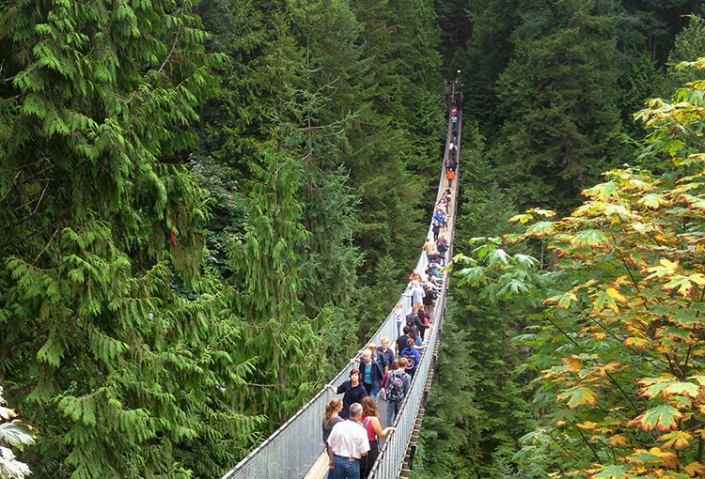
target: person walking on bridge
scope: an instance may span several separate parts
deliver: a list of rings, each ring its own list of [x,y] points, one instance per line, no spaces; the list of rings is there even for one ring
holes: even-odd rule
[[[344,419],[348,419],[350,406],[354,403],[359,402],[368,395],[366,390],[362,383],[359,369],[352,369],[350,373],[350,380],[343,382],[337,389],[329,383],[328,388],[332,391],[337,394],[343,393],[343,407],[339,415]]]
[[[411,377],[405,371],[407,364],[406,358],[402,357],[394,362],[395,368],[389,372],[385,386],[385,393],[387,404],[386,424],[389,426],[393,424],[396,416],[399,412],[404,398],[408,393],[410,386]]]
[[[422,304],[425,293],[423,289],[420,285],[420,281],[414,280],[412,283],[411,294],[412,302],[412,306],[415,306],[419,304]]]
[[[383,359],[385,363],[382,363],[377,355],[375,346],[375,350],[374,355],[371,349],[364,349],[362,356],[362,361],[355,359],[360,362],[360,374],[362,378],[362,382],[368,396],[371,396],[375,403],[378,401],[378,397],[381,387],[381,383],[385,370],[386,359]]]
[[[333,479],[360,479],[360,459],[369,452],[370,446],[367,433],[360,423],[363,407],[357,401],[349,406],[349,419],[339,424],[335,425],[328,439],[329,449],[329,468],[333,470]]]
[[[375,402],[369,397],[363,399],[362,404],[363,409],[361,422],[367,433],[368,440],[370,445],[370,450],[367,455],[362,458],[360,462],[360,475],[361,479],[365,479],[371,470],[380,453],[379,448],[379,438],[385,437],[390,433],[394,431],[395,427],[387,427],[383,429],[381,426],[379,415]]]
[[[452,186],[453,181],[455,178],[455,173],[453,169],[449,169],[446,174],[446,177],[448,181],[448,188],[451,188]]]
[[[333,428],[337,424],[345,421],[339,415],[343,407],[343,401],[339,398],[332,398],[327,404],[322,424],[323,440],[329,455],[330,455],[328,440]],[[333,470],[329,468],[327,479],[333,479]]]
[[[438,257],[438,252],[436,251],[436,247],[430,237],[427,237],[426,241],[423,247],[423,251],[425,252],[429,264],[433,259]]]
[[[395,356],[394,352],[389,346],[390,340],[386,337],[381,337],[381,345],[378,352],[384,356],[386,360],[387,364],[387,370],[391,370],[392,365],[393,360],[394,362]]]
[[[401,352],[401,356],[407,360],[405,372],[408,374],[412,379],[416,371],[421,357],[419,353],[415,347],[415,340],[411,338],[408,338],[406,348]]]

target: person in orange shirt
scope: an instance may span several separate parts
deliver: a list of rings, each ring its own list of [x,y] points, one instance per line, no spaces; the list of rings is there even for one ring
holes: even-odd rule
[[[453,170],[448,170],[446,174],[446,177],[448,181],[448,187],[450,188],[452,187],[452,183],[455,178],[455,174]]]

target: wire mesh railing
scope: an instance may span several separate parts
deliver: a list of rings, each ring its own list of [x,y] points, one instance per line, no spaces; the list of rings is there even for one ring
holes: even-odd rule
[[[298,479],[303,478],[324,451],[321,428],[321,423],[327,402],[336,395],[325,387],[293,416],[224,476],[223,479]],[[376,479],[387,479],[396,478],[405,454],[423,394],[423,389],[431,363],[429,351],[423,355],[406,398],[396,419],[396,432],[389,436],[382,448],[380,456],[370,476]],[[395,315],[391,312],[360,352],[370,343],[380,344],[382,336],[392,339],[398,336]],[[441,294],[435,308],[433,326],[427,330],[427,345],[435,345],[439,321],[442,313],[448,282],[446,276],[442,283]],[[336,387],[348,379],[350,370],[358,365],[349,364],[328,383]],[[398,302],[402,305],[402,318],[411,310],[411,296],[408,285]],[[426,270],[429,261],[422,251],[415,269],[419,274]],[[444,193],[444,170],[442,168],[436,199],[436,203]],[[450,140],[450,128],[449,124],[445,152]],[[433,238],[431,223],[426,237]]]

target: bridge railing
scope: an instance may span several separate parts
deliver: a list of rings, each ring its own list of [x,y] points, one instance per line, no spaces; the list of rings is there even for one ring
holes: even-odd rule
[[[424,352],[414,377],[409,392],[406,397],[394,424],[396,431],[387,437],[381,449],[379,458],[367,479],[391,479],[397,477],[405,457],[410,438],[414,428],[419,408],[423,400],[425,384],[430,368],[433,367],[435,351],[430,347]],[[434,346],[439,330],[439,326],[445,303],[445,294],[440,297],[436,305],[434,316],[433,327],[427,330],[428,342],[429,346]],[[443,284],[443,292],[447,291],[447,276]]]
[[[321,428],[326,404],[334,395],[328,388],[324,388],[286,422],[231,470],[222,479],[299,479],[305,476],[324,450]],[[397,418],[398,429],[385,444],[377,467],[370,476],[378,479],[395,477],[403,459],[423,391],[424,382],[432,363],[424,354],[413,380],[411,388]],[[359,350],[358,355],[370,343],[380,344],[382,336],[392,340],[398,336],[395,315],[391,312],[365,346]],[[429,328],[430,335],[427,345],[435,344],[438,320],[442,311],[447,287],[447,277],[442,284],[442,294],[436,305],[434,313],[434,327]],[[354,364],[349,364],[328,383],[337,387],[349,378],[349,373]],[[404,318],[409,312],[412,305],[408,285],[398,302],[402,304],[402,313]],[[416,266],[416,271],[423,274],[428,264],[427,256],[422,251]],[[437,203],[444,191],[444,171],[442,167],[436,199]],[[430,222],[427,237],[433,238],[432,226]],[[449,126],[444,153],[447,149],[450,133]],[[395,438],[406,438],[405,441]],[[401,423],[399,418],[405,418]]]

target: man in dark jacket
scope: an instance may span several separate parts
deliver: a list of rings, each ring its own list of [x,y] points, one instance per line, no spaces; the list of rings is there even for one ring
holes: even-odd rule
[[[396,352],[395,350],[397,356],[400,356],[404,348],[406,348],[406,342],[409,338],[410,327],[404,325],[403,330],[403,335],[397,337],[395,341],[395,346]]]
[[[433,285],[429,282],[423,284],[426,293],[423,299],[424,308],[430,324],[433,322],[434,305],[437,298],[437,294]]]
[[[406,317],[406,324],[410,331],[415,328],[419,336],[423,337],[422,332],[426,329],[423,323],[415,312],[415,307],[412,307],[411,311]]]
[[[440,264],[445,267],[446,264],[446,254],[449,248],[448,244],[444,237],[440,236],[437,243],[437,250],[439,254]]]

